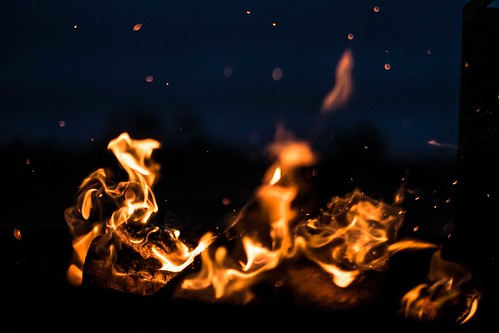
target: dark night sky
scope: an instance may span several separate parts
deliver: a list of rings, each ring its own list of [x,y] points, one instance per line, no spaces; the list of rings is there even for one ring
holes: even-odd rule
[[[172,147],[195,138],[207,143],[247,147],[269,143],[273,138],[277,123],[283,124],[298,137],[313,140],[319,145],[333,141],[336,135],[366,126],[379,133],[388,151],[405,158],[429,154],[455,155],[459,95],[461,16],[464,0],[295,1],[73,1],[38,1],[17,0],[2,2],[2,48],[0,100],[1,113],[0,146],[14,142],[87,146],[128,129],[133,134],[155,138]],[[322,100],[335,83],[334,70],[342,54],[347,49],[352,50],[354,91],[348,105],[324,116],[319,115]],[[283,77],[275,81],[272,76],[274,68],[282,68]],[[134,32],[133,25],[141,23],[143,28]],[[429,145],[428,140],[436,140],[441,146]],[[391,70],[385,70],[384,63],[390,63]]]

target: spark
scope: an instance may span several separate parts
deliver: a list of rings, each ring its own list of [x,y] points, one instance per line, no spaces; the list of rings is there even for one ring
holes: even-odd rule
[[[433,139],[432,139],[428,141],[428,144],[439,147],[445,147],[452,148],[456,148],[456,145],[444,143],[441,143]]]
[[[283,72],[281,68],[279,67],[277,67],[273,69],[272,73],[272,77],[274,81],[278,81],[281,80],[283,76]]]
[[[390,70],[391,69],[391,65],[389,63],[385,63],[384,65],[384,69],[386,70]]]
[[[347,37],[349,40],[353,40],[354,38],[354,34],[350,33],[347,35]]]
[[[233,72],[233,68],[230,66],[226,66],[223,71],[223,75],[226,77],[230,77],[231,76]]]
[[[133,27],[133,31],[138,31],[142,28],[142,24],[138,23],[139,24],[135,24]]]
[[[373,9],[374,12],[377,13],[381,10],[380,9],[378,6],[375,6]]]
[[[21,240],[22,237],[20,229],[16,228],[15,227],[13,233],[14,237],[18,240]]]

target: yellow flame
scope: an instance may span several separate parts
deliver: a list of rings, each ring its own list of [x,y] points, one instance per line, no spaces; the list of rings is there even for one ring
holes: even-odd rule
[[[281,176],[281,169],[278,167],[277,167],[274,172],[272,178],[269,182],[270,185],[274,185],[280,180]]]

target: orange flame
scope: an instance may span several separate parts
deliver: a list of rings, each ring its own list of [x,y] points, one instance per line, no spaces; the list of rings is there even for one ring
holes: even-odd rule
[[[116,259],[115,243],[123,244],[136,250],[144,259],[154,258],[161,263],[161,270],[178,272],[191,263],[196,255],[206,248],[212,240],[204,240],[192,251],[179,239],[180,231],[168,228],[163,229],[147,225],[153,215],[157,213],[158,207],[152,189],[158,179],[160,165],[151,158],[153,150],[160,148],[160,143],[152,139],[138,140],[132,140],[127,133],[123,133],[108,144],[108,149],[112,151],[128,175],[128,181],[114,182],[112,178],[113,174],[110,170],[98,169],[85,178],[79,187],[79,194],[75,205],[65,210],[65,218],[73,238],[73,246],[74,252],[70,267],[67,272],[68,280],[72,285],[78,285],[82,283],[83,270],[86,257],[91,246],[95,246],[96,251],[107,257],[108,262]],[[162,232],[163,230],[171,240],[172,244],[171,248],[165,249],[163,245],[157,244],[150,240],[151,234]]]
[[[277,267],[284,260],[302,254],[311,261],[316,263],[332,276],[333,282],[340,287],[347,287],[366,270],[380,270],[386,267],[390,255],[403,249],[426,248],[435,248],[434,244],[415,240],[397,241],[396,237],[403,220],[403,213],[401,209],[367,197],[357,190],[344,198],[334,197],[319,217],[296,223],[296,210],[293,206],[293,200],[301,189],[292,172],[297,168],[312,165],[317,158],[306,142],[286,139],[275,143],[270,150],[275,156],[276,160],[269,168],[262,184],[255,193],[255,197],[261,210],[266,214],[263,219],[268,225],[268,235],[263,235],[263,229],[253,233],[243,232],[240,239],[244,251],[241,261],[230,257],[227,247],[220,246],[211,254],[205,253],[201,254],[202,266],[200,272],[183,281],[182,288],[190,291],[205,290],[211,287],[216,299],[233,298],[237,297],[244,302],[252,300],[253,296],[247,288],[257,282],[262,274]],[[239,218],[239,223],[243,223],[245,211]],[[402,194],[397,194],[397,203],[401,202]],[[270,239],[266,244],[262,239]],[[250,221],[247,223],[258,223],[258,221]],[[294,222],[296,227],[290,228]]]
[[[405,211],[398,207],[404,200],[405,190],[402,186],[395,195],[393,205],[371,198],[356,189],[343,197],[334,196],[316,217],[300,221],[295,200],[303,188],[297,177],[297,169],[314,165],[317,159],[308,142],[296,140],[281,128],[269,150],[274,161],[267,170],[262,183],[255,192],[254,200],[245,206],[232,226],[237,233],[232,242],[233,247],[211,245],[219,238],[209,231],[201,237],[196,247],[192,249],[180,240],[180,230],[148,224],[159,209],[152,190],[158,179],[160,165],[152,160],[152,152],[161,145],[153,139],[132,140],[126,132],[109,142],[108,149],[112,151],[128,176],[128,180],[116,182],[110,170],[99,169],[91,173],[80,185],[76,205],[65,210],[65,217],[73,238],[73,257],[67,272],[68,281],[74,285],[82,285],[84,264],[90,248],[101,255],[106,264],[114,264],[122,246],[127,246],[140,254],[143,259],[154,258],[158,263],[158,270],[181,273],[198,255],[202,258],[200,270],[184,279],[180,285],[180,294],[205,293],[210,300],[230,300],[246,304],[255,298],[251,287],[285,260],[301,256],[326,271],[336,286],[346,288],[368,270],[386,270],[391,254],[407,249],[439,248],[434,244],[413,239],[397,240],[398,232],[403,222]],[[421,319],[434,319],[445,305],[459,297],[461,293],[460,287],[471,279],[471,273],[460,265],[442,260],[440,250],[432,256],[428,277],[430,283],[417,285],[402,298],[401,303],[406,316]],[[468,309],[461,314],[461,323],[468,322],[477,310],[479,294],[468,297]],[[167,237],[169,245],[158,239],[157,235]],[[113,268],[113,274],[124,275],[119,270]],[[256,214],[249,209],[257,209]]]
[[[427,275],[429,282],[420,284],[409,291],[402,298],[401,303],[404,315],[408,317],[423,320],[435,320],[441,313],[446,306],[455,303],[462,294],[461,288],[464,283],[471,281],[471,271],[467,268],[457,263],[447,261],[442,258],[441,251],[436,251],[431,258],[429,273]],[[460,323],[466,323],[475,313],[478,305],[479,293],[475,293],[468,300],[467,308],[460,317],[465,317]]]
[[[333,282],[340,287],[347,287],[365,270],[380,270],[386,267],[390,256],[397,251],[410,248],[424,248],[435,247],[434,244],[416,241],[396,241],[397,233],[403,221],[402,211],[398,208],[365,196],[357,189],[343,198],[336,196],[329,203],[326,209],[317,217],[297,226],[297,235],[302,238],[300,243],[307,258],[318,264],[326,271],[333,275]]]
[[[264,273],[277,267],[282,259],[293,256],[293,235],[290,228],[290,223],[296,215],[296,211],[292,206],[292,202],[299,190],[298,186],[293,180],[293,171],[297,168],[310,165],[315,162],[316,157],[306,142],[285,139],[270,146],[269,152],[276,156],[276,162],[268,169],[263,183],[256,192],[256,199],[265,214],[264,218],[269,224],[270,244],[263,244],[253,235],[245,235],[240,238],[244,252],[243,259],[239,260],[229,257],[227,248],[223,246],[218,247],[211,256],[208,252],[201,253],[202,266],[201,271],[190,278],[184,280],[181,286],[182,290],[204,290],[211,287],[216,299],[239,297],[240,302],[246,303],[254,298],[248,287],[255,283]],[[239,219],[245,218],[243,213]]]
[[[349,100],[351,96],[353,88],[353,84],[352,71],[354,63],[352,52],[347,49],[343,54],[336,68],[336,82],[334,86],[324,98],[321,109],[321,113],[326,114],[346,104]]]

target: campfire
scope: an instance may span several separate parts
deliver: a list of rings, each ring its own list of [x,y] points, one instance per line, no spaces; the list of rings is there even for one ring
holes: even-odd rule
[[[84,284],[149,297],[168,289],[173,291],[167,297],[189,301],[229,304],[236,307],[269,303],[277,295],[286,294],[296,307],[309,307],[327,311],[347,310],[376,303],[380,292],[385,290],[384,279],[391,266],[391,260],[403,253],[412,254],[420,252],[429,253],[426,278],[403,293],[397,306],[400,315],[411,320],[432,321],[451,316],[456,323],[464,324],[472,318],[478,307],[481,293],[469,287],[474,275],[468,267],[444,258],[442,245],[399,234],[408,212],[404,207],[405,201],[412,194],[402,181],[391,202],[369,196],[357,187],[346,193],[331,193],[324,206],[317,208],[310,204],[313,188],[308,184],[316,175],[321,158],[313,149],[310,141],[297,138],[282,126],[277,129],[274,142],[268,145],[269,165],[251,200],[240,208],[235,219],[219,232],[208,231],[195,238],[189,232],[155,220],[158,208],[153,188],[161,177],[161,166],[153,158],[154,151],[161,148],[161,143],[153,139],[133,139],[126,131],[109,142],[108,148],[115,156],[123,173],[112,172],[110,168],[100,168],[90,173],[79,186],[75,204],[67,208],[64,215],[72,238],[73,255],[67,271],[67,281],[76,288]],[[352,92],[353,54],[348,49],[337,64],[335,85],[324,99],[321,114],[327,116],[347,102]]]

